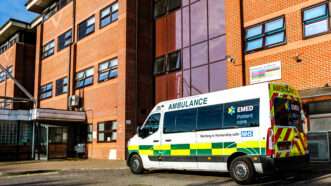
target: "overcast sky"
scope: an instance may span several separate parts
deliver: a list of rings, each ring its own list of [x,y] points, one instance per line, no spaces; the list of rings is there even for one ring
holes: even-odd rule
[[[13,18],[27,22],[30,22],[38,15],[27,11],[25,8],[25,2],[28,0],[0,0],[0,28],[8,19]]]

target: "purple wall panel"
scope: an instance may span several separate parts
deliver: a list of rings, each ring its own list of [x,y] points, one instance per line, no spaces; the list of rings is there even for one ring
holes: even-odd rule
[[[216,91],[225,89],[227,84],[227,76],[226,65],[226,61],[223,61],[211,64],[210,65],[210,85],[211,91]]]
[[[192,88],[191,86],[192,95],[196,95],[209,92],[208,91],[208,65],[204,65],[204,66],[197,68],[192,69]]]
[[[225,34],[225,17],[224,0],[209,0],[208,3],[209,24],[209,38],[212,38],[220,35]]]
[[[184,7],[182,11],[183,17],[183,46],[186,47],[190,45],[190,22],[189,11],[189,7],[185,7],[185,9]]]
[[[207,1],[205,0],[201,0],[191,5],[191,13],[190,11],[191,19],[191,44],[194,44],[202,41],[207,40]]]
[[[224,36],[220,37],[210,40],[209,45],[209,52],[210,62],[218,61],[224,59],[225,59],[226,55],[226,38],[227,37]]]
[[[206,64],[208,63],[208,47],[207,42],[205,42],[200,44],[192,46],[191,51],[191,61],[192,67],[194,67]]]

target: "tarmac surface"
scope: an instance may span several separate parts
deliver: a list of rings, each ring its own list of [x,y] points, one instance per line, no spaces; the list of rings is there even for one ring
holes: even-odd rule
[[[0,163],[0,186],[7,186],[11,185],[18,186],[36,186],[42,185],[53,186],[62,185],[60,186],[97,185],[126,186],[173,186],[182,185],[193,186],[216,185],[238,185],[230,178],[229,174],[223,173],[194,172],[174,171],[157,171],[147,172],[142,175],[133,175],[126,166],[124,161],[87,160],[73,161],[59,161],[38,161],[16,162],[10,162]],[[254,185],[331,185],[331,164],[316,164],[298,174],[277,175],[270,177],[260,177]]]

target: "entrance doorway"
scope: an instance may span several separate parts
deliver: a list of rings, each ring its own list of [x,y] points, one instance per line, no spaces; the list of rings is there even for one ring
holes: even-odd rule
[[[35,155],[35,159],[39,160],[60,159],[70,157],[76,157],[75,149],[76,144],[86,144],[87,134],[87,125],[81,124],[71,124],[73,125],[67,124],[38,124],[36,130],[36,142]]]

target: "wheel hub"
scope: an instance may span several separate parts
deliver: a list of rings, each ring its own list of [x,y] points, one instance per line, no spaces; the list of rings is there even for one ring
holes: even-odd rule
[[[248,168],[242,163],[240,163],[236,165],[234,173],[235,173],[237,177],[242,178],[246,177],[248,173]]]

